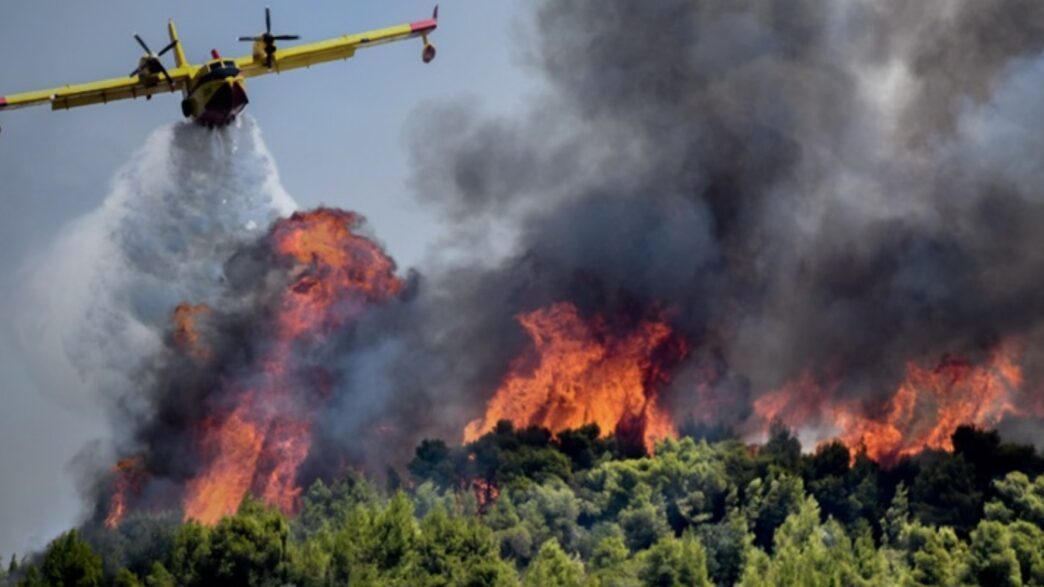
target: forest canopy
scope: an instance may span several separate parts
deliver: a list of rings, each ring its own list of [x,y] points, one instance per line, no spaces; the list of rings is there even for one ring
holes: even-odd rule
[[[488,434],[462,447],[435,440],[423,441],[405,472],[389,471],[380,479],[353,471],[332,482],[315,481],[301,499],[296,515],[290,517],[246,495],[237,513],[210,527],[183,520],[182,511],[132,513],[114,530],[93,522],[59,536],[42,553],[9,559],[0,586],[273,586],[325,587],[334,585],[590,587],[753,585],[1044,585],[1044,459],[1033,447],[1004,443],[995,432],[963,427],[954,432],[952,452],[924,452],[887,469],[840,443],[824,443],[808,454],[789,430],[775,425],[764,445],[750,446],[718,430],[708,436],[692,429],[687,437],[659,442],[653,455],[645,455],[590,426],[553,435],[541,428],[516,429],[506,420]]]

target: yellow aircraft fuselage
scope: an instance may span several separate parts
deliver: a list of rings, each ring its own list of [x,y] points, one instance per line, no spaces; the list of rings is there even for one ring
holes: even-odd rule
[[[211,60],[201,64],[189,63],[172,20],[168,24],[170,45],[154,55],[139,35],[134,35],[147,53],[139,59],[137,68],[127,77],[108,79],[4,96],[0,94],[0,111],[47,104],[55,111],[142,97],[149,99],[155,94],[181,92],[183,97],[181,109],[184,116],[210,128],[228,125],[249,104],[244,79],[310,67],[323,63],[353,58],[357,50],[419,37],[423,43],[421,58],[425,64],[435,59],[436,51],[428,36],[438,27],[438,10],[436,6],[432,18],[285,48],[277,48],[275,41],[298,39],[298,35],[275,35],[271,33],[270,12],[266,9],[266,29],[260,36],[240,37],[240,41],[253,41],[252,54],[231,59],[223,58],[214,50]],[[172,49],[176,66],[167,71],[160,58]]]
[[[208,127],[217,127],[226,125],[233,121],[249,102],[245,86],[245,78],[234,60],[219,57],[200,66],[184,89],[182,104],[182,114]]]

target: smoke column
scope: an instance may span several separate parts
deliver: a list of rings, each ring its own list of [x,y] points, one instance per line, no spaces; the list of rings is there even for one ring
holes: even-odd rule
[[[419,119],[414,155],[418,196],[435,206],[463,239],[482,232],[483,225],[509,225],[517,236],[505,260],[431,265],[416,301],[376,329],[361,351],[339,355],[365,374],[330,420],[342,423],[362,405],[423,406],[413,415],[396,410],[397,429],[453,436],[463,421],[475,418],[529,345],[518,323],[560,302],[575,304],[586,317],[610,320],[624,337],[638,321],[666,315],[691,346],[661,398],[678,426],[693,418],[756,438],[774,416],[798,428],[807,444],[877,421],[893,438],[873,455],[889,460],[911,447],[945,448],[949,429],[925,433],[951,416],[1002,429],[1022,440],[1041,441],[1040,341],[1044,314],[1044,244],[1039,124],[1044,86],[1044,5],[1032,2],[890,2],[805,0],[671,1],[650,3],[556,0],[536,4],[531,62],[550,87],[527,114],[490,120],[452,103]],[[349,431],[333,436],[354,447]]]

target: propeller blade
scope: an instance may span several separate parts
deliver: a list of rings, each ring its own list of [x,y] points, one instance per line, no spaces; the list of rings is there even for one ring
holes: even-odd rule
[[[270,8],[266,7],[265,11],[266,27],[266,32],[270,34],[271,32],[271,23]]]
[[[144,49],[147,54],[151,55],[152,53],[150,49],[143,39],[135,32],[134,37],[142,48]]]
[[[296,40],[300,39],[300,35],[280,35],[271,37],[275,40]]]
[[[139,76],[139,69],[137,68],[130,73],[129,77],[133,78]]]
[[[166,68],[161,63],[159,64],[161,71],[162,75],[164,76],[169,84],[173,85],[174,82]]]
[[[242,36],[237,39],[242,42],[252,42],[260,40],[258,37],[248,36]]]
[[[172,49],[177,45],[178,41],[172,41],[172,42],[160,51],[157,55],[157,57],[161,57]]]

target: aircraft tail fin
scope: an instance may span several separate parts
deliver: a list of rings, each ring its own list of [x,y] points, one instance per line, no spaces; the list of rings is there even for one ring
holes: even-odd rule
[[[176,67],[180,68],[188,64],[184,49],[179,39],[173,19],[170,19],[168,23],[168,29],[171,42],[176,44],[174,48]]]

